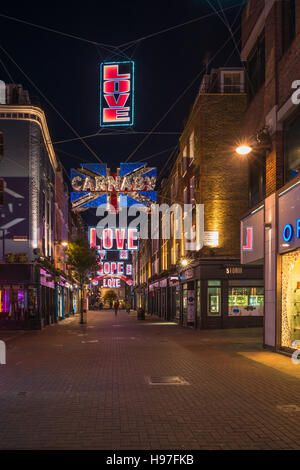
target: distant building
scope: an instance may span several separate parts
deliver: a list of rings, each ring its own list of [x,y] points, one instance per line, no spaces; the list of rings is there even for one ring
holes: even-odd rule
[[[296,90],[294,81],[300,80],[300,2],[295,0],[269,1],[258,0],[254,2],[249,1],[243,10],[242,27],[242,60],[246,62],[247,75],[248,103],[241,134],[246,143],[253,149],[247,157],[242,157],[249,168],[249,209],[242,218],[241,227],[241,262],[246,265],[264,265],[265,297],[264,345],[278,351],[292,352],[300,341],[300,224],[299,220],[300,200],[300,106],[291,98]]]

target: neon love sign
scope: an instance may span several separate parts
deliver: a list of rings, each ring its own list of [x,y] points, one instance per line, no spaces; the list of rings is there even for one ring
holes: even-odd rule
[[[130,61],[124,62],[109,62],[100,64],[100,88],[100,127],[117,126],[129,126],[133,125],[134,89],[134,62]]]

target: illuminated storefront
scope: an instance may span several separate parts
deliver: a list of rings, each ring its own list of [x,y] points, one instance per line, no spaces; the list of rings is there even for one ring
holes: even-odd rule
[[[206,260],[181,273],[180,277],[181,283],[181,325],[204,329],[213,328],[254,327],[263,325],[264,305],[264,290],[261,266],[241,266],[238,260],[215,260]]]
[[[264,346],[279,352],[284,351],[291,352],[299,347],[300,343],[300,178],[298,177],[278,191],[267,198],[255,209],[241,220],[241,254],[243,263],[263,263],[265,275],[265,301]],[[248,295],[250,307],[260,308],[261,299],[260,288]],[[252,238],[250,245],[247,239],[247,234],[251,226]]]

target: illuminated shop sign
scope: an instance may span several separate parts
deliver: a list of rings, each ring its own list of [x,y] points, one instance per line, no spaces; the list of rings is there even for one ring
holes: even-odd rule
[[[134,61],[127,61],[123,62],[118,62],[100,63],[100,127],[121,126],[129,126],[133,125],[134,119]]]
[[[286,224],[283,229],[282,235],[285,242],[289,242],[292,240],[294,233],[296,234],[296,238],[300,238],[300,219],[298,219],[296,223],[296,230],[294,230],[294,228],[292,224]]]
[[[106,164],[87,164],[82,163],[80,168],[71,170],[71,181],[72,187],[71,200],[73,210],[85,210],[90,207],[98,207],[106,204],[110,204],[117,210],[121,207],[126,207],[138,204],[145,206],[149,206],[157,199],[155,189],[157,178],[157,170],[153,167],[148,167],[142,163],[121,163],[116,173],[110,174],[110,170],[106,166]]]
[[[253,249],[253,227],[247,227],[246,230],[246,244],[242,246],[243,251],[252,251]]]
[[[120,259],[128,259],[128,254],[127,250],[132,251],[138,250],[138,230],[135,228],[127,228],[129,229],[121,228],[107,228],[103,229],[101,239],[99,239],[97,235],[97,231],[96,227],[89,227],[89,243],[91,248],[96,248],[102,260],[105,256],[105,251],[120,251]]]

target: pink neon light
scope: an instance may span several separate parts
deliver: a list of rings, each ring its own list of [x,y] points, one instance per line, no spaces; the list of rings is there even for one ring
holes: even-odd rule
[[[247,227],[246,232],[246,245],[243,246],[243,250],[246,251],[253,250],[253,228],[251,227]]]

